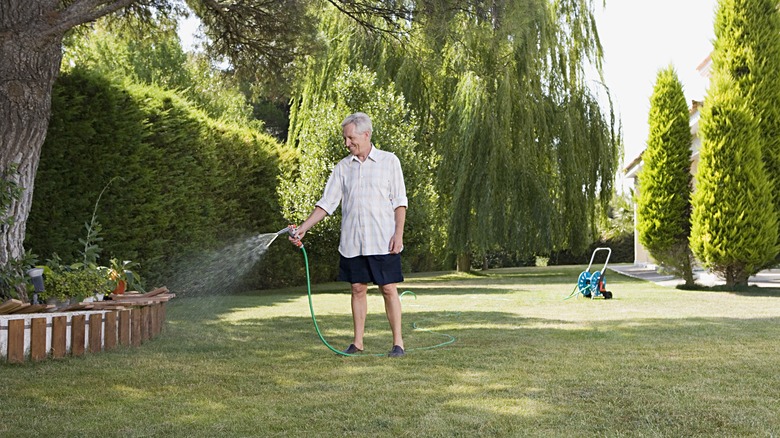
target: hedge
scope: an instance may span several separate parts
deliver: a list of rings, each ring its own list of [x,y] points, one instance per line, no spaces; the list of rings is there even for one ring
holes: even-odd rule
[[[52,115],[36,178],[33,203],[27,225],[26,247],[44,260],[56,252],[65,260],[78,260],[83,245],[77,240],[86,236],[85,223],[90,222],[100,192],[107,186],[97,209],[97,219],[102,226],[101,262],[113,257],[137,261],[148,283],[160,284],[170,280],[187,260],[206,251],[215,251],[230,242],[284,227],[276,192],[279,176],[295,155],[273,138],[250,127],[214,120],[174,92],[150,86],[118,82],[87,71],[74,70],[61,76],[53,89]],[[277,258],[256,270],[249,283],[253,287],[285,284],[296,279],[278,272],[272,265],[286,262]],[[281,252],[281,257],[295,257],[296,252]]]

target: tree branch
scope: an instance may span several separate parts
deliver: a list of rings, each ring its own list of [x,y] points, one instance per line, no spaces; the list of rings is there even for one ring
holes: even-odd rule
[[[42,32],[44,36],[63,34],[67,31],[79,25],[97,20],[97,19],[127,7],[140,0],[81,0],[73,3],[56,15],[53,25]]]

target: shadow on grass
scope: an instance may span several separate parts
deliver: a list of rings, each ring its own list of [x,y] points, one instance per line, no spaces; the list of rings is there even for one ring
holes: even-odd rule
[[[598,366],[591,361],[602,360],[608,362],[625,359],[622,355],[641,352],[677,356],[695,351],[702,366],[708,359],[719,360],[718,349],[748,351],[751,343],[762,340],[771,343],[775,352],[780,353],[774,340],[780,335],[780,318],[662,318],[634,319],[587,322],[548,318],[531,318],[503,312],[457,311],[443,310],[434,312],[406,312],[404,329],[407,348],[412,353],[429,348],[448,340],[448,335],[457,338],[455,343],[441,348],[443,355],[452,355],[442,350],[468,351],[470,359],[458,357],[462,367],[472,369],[485,360],[505,362],[511,358],[502,356],[509,350],[519,350],[509,355],[515,359],[535,361],[537,355],[549,355],[548,348],[557,349],[578,356],[589,356],[600,350],[616,357],[599,358],[598,354],[580,365],[607,371],[608,367]],[[197,311],[170,313],[168,339],[174,341],[164,348],[167,354],[180,352],[189,356],[223,354],[227,357],[277,355],[298,360],[318,360],[334,355],[321,343],[309,316],[294,317],[252,318],[235,321],[217,321],[213,315],[204,318]],[[349,314],[337,315],[317,315],[317,322],[324,338],[333,348],[345,348],[352,340],[352,320]],[[385,315],[378,309],[368,314],[365,341],[368,354],[381,354],[390,348],[391,338]],[[225,306],[220,312],[229,312],[242,306]],[[416,354],[433,354],[432,351],[421,351]],[[773,361],[780,365],[780,357]],[[764,355],[772,351],[764,349]]]
[[[776,412],[778,379],[780,318],[750,319],[710,318],[665,319],[661,318],[587,322],[525,317],[499,311],[419,312],[406,314],[405,335],[409,355],[398,360],[381,357],[339,358],[319,342],[309,317],[282,317],[219,321],[202,317],[197,308],[183,306],[171,310],[164,334],[141,348],[17,368],[14,373],[0,373],[5,397],[3,433],[36,435],[135,436],[572,436],[610,435],[725,436],[757,435],[780,428]],[[344,347],[351,337],[351,317],[347,314],[318,317],[325,338],[335,346]],[[385,353],[391,340],[383,313],[368,314],[366,348],[368,353]],[[442,348],[416,352],[412,349],[441,342],[441,336],[409,328],[412,323],[458,338],[455,343]],[[221,312],[242,306],[240,296],[237,303],[222,303]],[[33,405],[39,407],[35,419],[26,414]]]
[[[576,278],[585,266],[509,268],[491,271],[490,275],[479,276],[459,273],[438,273],[434,276],[415,274],[407,277],[407,281],[399,284],[399,292],[410,291],[421,297],[428,296],[444,297],[449,296],[467,296],[500,295],[505,296],[518,293],[540,293],[541,288],[557,288],[560,299],[567,298],[576,286]],[[217,320],[224,314],[250,307],[260,307],[275,306],[293,302],[307,296],[306,286],[269,290],[262,290],[233,294],[215,292],[207,295],[178,297],[167,304],[174,313],[179,306],[192,307],[199,310],[193,312],[193,317],[202,320]],[[338,294],[349,295],[349,284],[342,282],[330,282],[312,285],[312,293],[315,300],[318,295]],[[610,290],[620,290],[620,284],[656,286],[646,281],[611,272],[606,276]],[[758,296],[777,296],[772,292],[754,291],[744,293]],[[379,296],[378,287],[370,284],[369,296]],[[343,307],[348,311],[348,297]],[[619,291],[616,298],[621,296]]]
[[[695,292],[721,292],[740,296],[753,297],[780,297],[780,287],[774,288],[760,287],[756,285],[740,286],[733,288],[731,288],[725,285],[707,286],[697,284],[692,287],[687,287],[684,285],[679,285],[675,287],[676,289]]]
[[[435,420],[414,426],[417,435],[484,435],[486,423],[491,429],[487,435],[511,435],[522,432],[552,433],[609,431],[615,434],[630,434],[662,428],[668,432],[724,433],[741,431],[733,419],[742,417],[744,422],[773,420],[753,403],[758,398],[771,396],[762,379],[778,382],[764,366],[777,366],[777,348],[746,357],[744,353],[772,342],[780,333],[777,318],[750,320],[712,319],[621,321],[583,328],[566,321],[524,318],[502,312],[464,312],[454,316],[439,311],[412,315],[428,327],[457,337],[456,343],[439,349],[415,352],[414,348],[440,342],[440,338],[428,333],[406,330],[408,356],[399,361],[373,357],[341,358],[328,351],[317,339],[308,319],[287,317],[217,325],[205,332],[190,328],[200,334],[188,343],[179,339],[164,348],[171,368],[192,373],[180,381],[183,386],[195,381],[213,389],[214,397],[242,402],[234,393],[249,393],[266,421],[255,425],[270,433],[274,423],[286,431],[315,430],[322,435],[363,433],[388,436],[405,431],[420,418],[431,417]],[[351,321],[348,316],[327,316],[319,319],[327,340],[339,348],[348,344]],[[367,323],[366,350],[372,354],[388,350],[390,337],[381,315],[372,315]],[[380,408],[400,404],[404,407],[378,416]],[[580,424],[574,430],[566,424]]]
[[[505,294],[520,292],[532,292],[537,285],[566,285],[566,294],[576,283],[577,277],[581,271],[580,267],[571,267],[531,268],[508,268],[492,271],[485,275],[478,275],[459,273],[442,273],[432,276],[420,274],[407,276],[407,281],[398,284],[400,293],[407,290],[430,295],[460,295]],[[185,301],[199,302],[204,316],[215,313],[214,308],[221,308],[221,303],[233,302],[242,305],[268,306],[289,302],[307,295],[307,289],[305,285],[279,289],[244,292],[236,294],[222,293],[215,291],[193,295],[180,295],[168,305],[174,307]],[[312,285],[312,295],[333,293],[350,294],[350,285],[344,282],[330,282]],[[377,286],[369,285],[369,294],[378,294]],[[216,312],[228,311],[231,309],[224,309]]]

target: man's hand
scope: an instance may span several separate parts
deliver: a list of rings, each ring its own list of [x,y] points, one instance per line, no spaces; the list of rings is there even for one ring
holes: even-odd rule
[[[403,248],[403,239],[402,234],[395,233],[392,237],[389,244],[389,250],[391,254],[399,254]]]
[[[391,238],[389,245],[389,250],[391,254],[399,254],[403,248],[403,232],[406,216],[406,207],[402,206],[397,208],[394,210],[395,228],[395,232]]]
[[[327,211],[316,205],[313,211],[305,221],[295,228],[295,232],[287,238],[295,245],[300,247],[302,244],[302,239],[310,228],[327,216]]]
[[[306,233],[306,230],[301,230],[300,226],[293,228],[294,232],[289,235],[288,236],[288,240],[295,245],[300,247],[302,244],[302,239]]]

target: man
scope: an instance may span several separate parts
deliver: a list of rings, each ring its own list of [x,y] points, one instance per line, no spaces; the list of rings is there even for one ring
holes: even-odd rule
[[[388,356],[397,357],[405,355],[401,326],[402,314],[397,284],[403,281],[400,254],[403,248],[403,232],[408,204],[400,161],[394,154],[377,149],[371,142],[372,122],[366,114],[358,112],[347,117],[341,124],[345,146],[351,154],[336,164],[326,184],[323,195],[308,218],[299,226],[295,237],[289,237],[293,241],[302,239],[308,230],[342,204],[342,217],[339,249],[340,257],[338,280],[351,282],[351,303],[354,331],[354,342],[343,352],[353,354],[363,351],[363,340],[367,309],[367,291],[369,282],[377,284],[383,296],[386,313],[393,336],[393,346]]]

